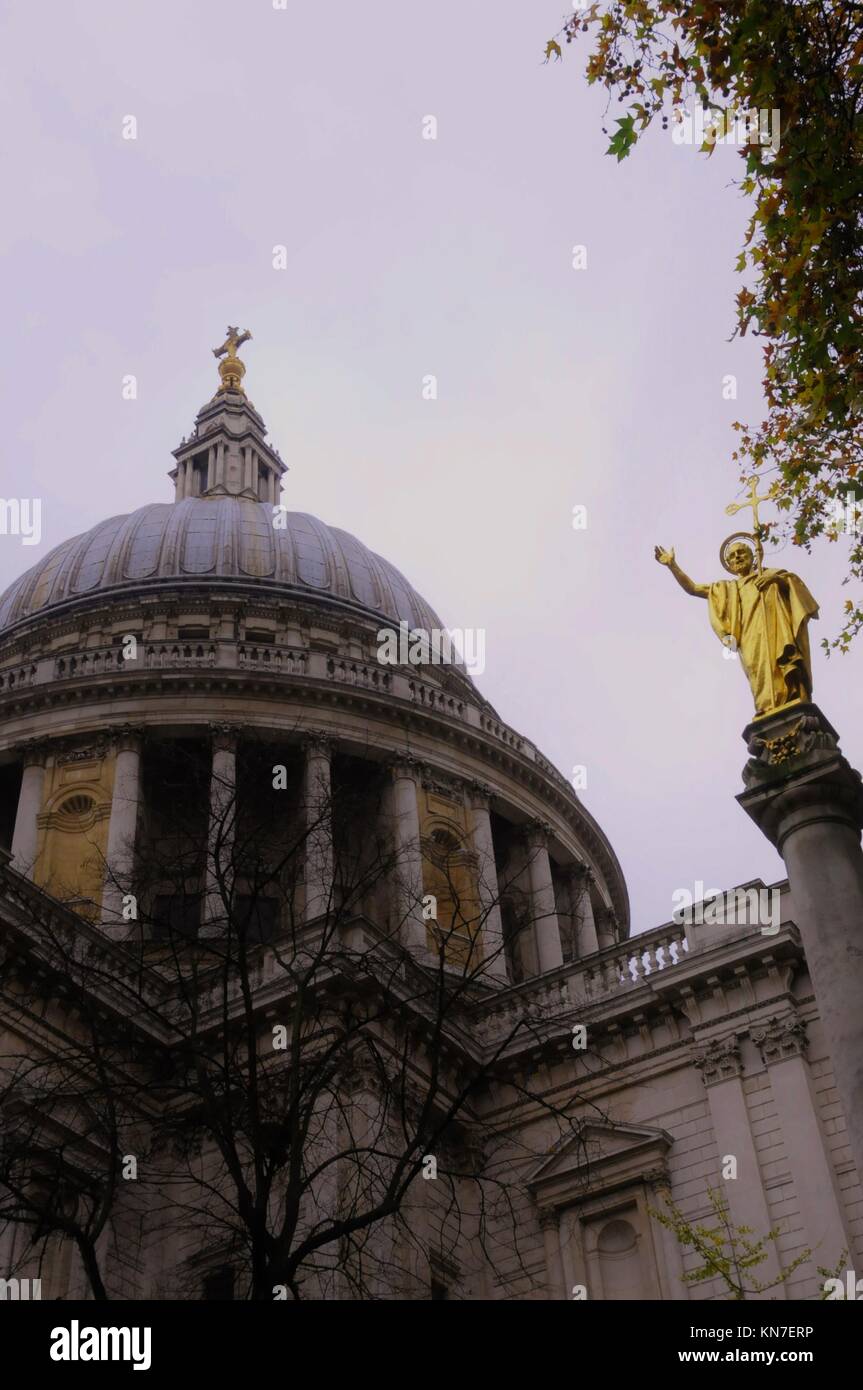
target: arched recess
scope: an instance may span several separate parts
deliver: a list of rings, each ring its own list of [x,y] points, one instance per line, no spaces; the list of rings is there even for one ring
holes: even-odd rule
[[[463,827],[442,817],[435,817],[426,822],[422,839],[424,894],[433,896],[436,901],[436,919],[428,921],[428,945],[436,955],[443,943],[447,960],[454,965],[465,966],[470,958],[472,945],[477,942],[481,934],[478,926],[481,910],[477,882],[477,862]]]
[[[604,1298],[611,1301],[639,1301],[651,1297],[645,1282],[640,1246],[641,1236],[629,1220],[618,1216],[606,1222],[598,1233],[596,1247]]]

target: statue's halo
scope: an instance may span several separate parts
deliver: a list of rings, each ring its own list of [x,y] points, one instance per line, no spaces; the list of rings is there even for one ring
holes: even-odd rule
[[[755,538],[751,533],[741,532],[736,532],[727,537],[721,544],[719,554],[720,561],[724,569],[728,572],[733,574],[736,572],[731,569],[726,560],[727,553],[732,545],[742,541],[746,544],[751,551],[755,564],[758,560],[758,553]]]

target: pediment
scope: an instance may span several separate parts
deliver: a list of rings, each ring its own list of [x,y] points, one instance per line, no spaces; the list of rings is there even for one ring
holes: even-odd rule
[[[637,1181],[664,1168],[667,1154],[673,1142],[672,1135],[659,1127],[588,1121],[577,1135],[569,1136],[535,1167],[528,1178],[527,1185],[541,1203],[557,1205],[563,1200],[573,1200]]]

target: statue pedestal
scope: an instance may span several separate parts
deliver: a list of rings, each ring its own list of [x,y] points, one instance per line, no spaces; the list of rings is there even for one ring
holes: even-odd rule
[[[863,782],[838,749],[838,735],[815,704],[803,702],[752,722],[742,734],[751,756],[742,773],[746,790],[736,798],[784,858],[792,894],[794,920],[801,935],[844,1113],[852,1156],[863,1181],[863,851],[860,844],[863,821]]]

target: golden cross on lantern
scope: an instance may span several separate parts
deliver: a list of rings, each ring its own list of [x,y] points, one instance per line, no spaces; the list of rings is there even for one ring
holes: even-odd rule
[[[758,569],[761,570],[763,561],[763,549],[758,532],[760,524],[758,512],[759,503],[772,500],[775,493],[775,484],[771,484],[766,494],[760,496],[757,491],[758,479],[757,475],[753,475],[749,481],[749,490],[746,499],[738,503],[730,503],[725,509],[727,515],[734,515],[742,509],[751,508],[753,515],[753,538],[756,542]]]
[[[246,370],[245,365],[237,356],[239,348],[253,337],[247,329],[241,333],[236,326],[228,326],[225,342],[219,347],[212,350],[215,357],[224,359],[219,363],[219,372],[222,383],[217,394],[227,391],[235,391],[245,395],[241,382]]]

